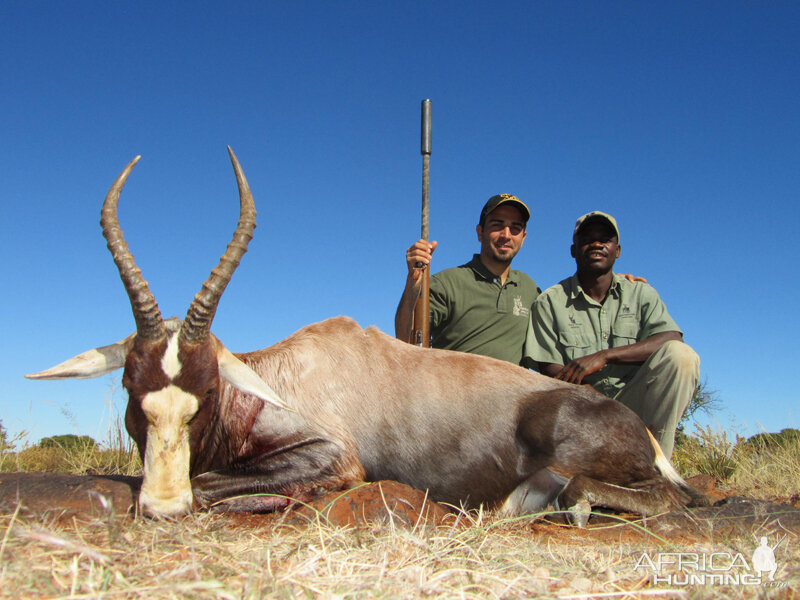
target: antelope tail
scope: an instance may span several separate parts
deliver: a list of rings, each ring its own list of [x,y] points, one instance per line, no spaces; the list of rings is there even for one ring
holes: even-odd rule
[[[706,506],[710,504],[709,499],[689,485],[680,475],[663,452],[662,448],[649,429],[646,428],[647,432],[656,455],[654,464],[657,470],[671,483],[690,497],[690,506]]]

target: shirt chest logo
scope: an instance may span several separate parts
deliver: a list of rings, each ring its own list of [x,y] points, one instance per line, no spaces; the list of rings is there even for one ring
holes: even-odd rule
[[[523,304],[521,296],[516,296],[513,303],[512,314],[516,316],[528,317],[530,313],[530,309]]]

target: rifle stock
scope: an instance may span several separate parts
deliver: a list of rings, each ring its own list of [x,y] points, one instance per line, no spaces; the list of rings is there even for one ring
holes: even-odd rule
[[[421,276],[421,291],[420,296],[416,302],[414,309],[412,328],[412,338],[410,342],[416,345],[428,348],[430,347],[430,325],[429,281],[430,272],[426,267]]]
[[[421,238],[429,242],[429,164],[431,151],[432,105],[431,99],[422,100],[421,113],[421,152],[423,160],[422,177],[422,195]],[[424,270],[421,274],[421,293],[415,304],[412,323],[410,343],[427,348],[430,347],[430,307],[429,300],[430,266],[416,265]]]

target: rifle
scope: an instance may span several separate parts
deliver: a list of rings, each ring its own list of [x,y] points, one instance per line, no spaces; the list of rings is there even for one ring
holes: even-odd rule
[[[421,106],[421,152],[423,160],[422,175],[422,193],[421,238],[427,242],[429,238],[429,165],[431,150],[432,106],[431,100],[424,99]],[[413,315],[410,342],[416,345],[428,348],[430,347],[430,314],[429,299],[430,269],[418,262],[417,267],[425,270],[421,275],[421,293],[415,305]]]

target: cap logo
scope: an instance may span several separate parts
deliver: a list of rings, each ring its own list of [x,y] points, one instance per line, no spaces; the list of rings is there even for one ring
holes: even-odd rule
[[[528,221],[530,217],[530,211],[525,203],[513,194],[503,193],[491,197],[484,206],[481,212],[479,220],[479,224],[483,224],[486,216],[502,204],[509,203],[515,204],[522,214],[524,222]]]

